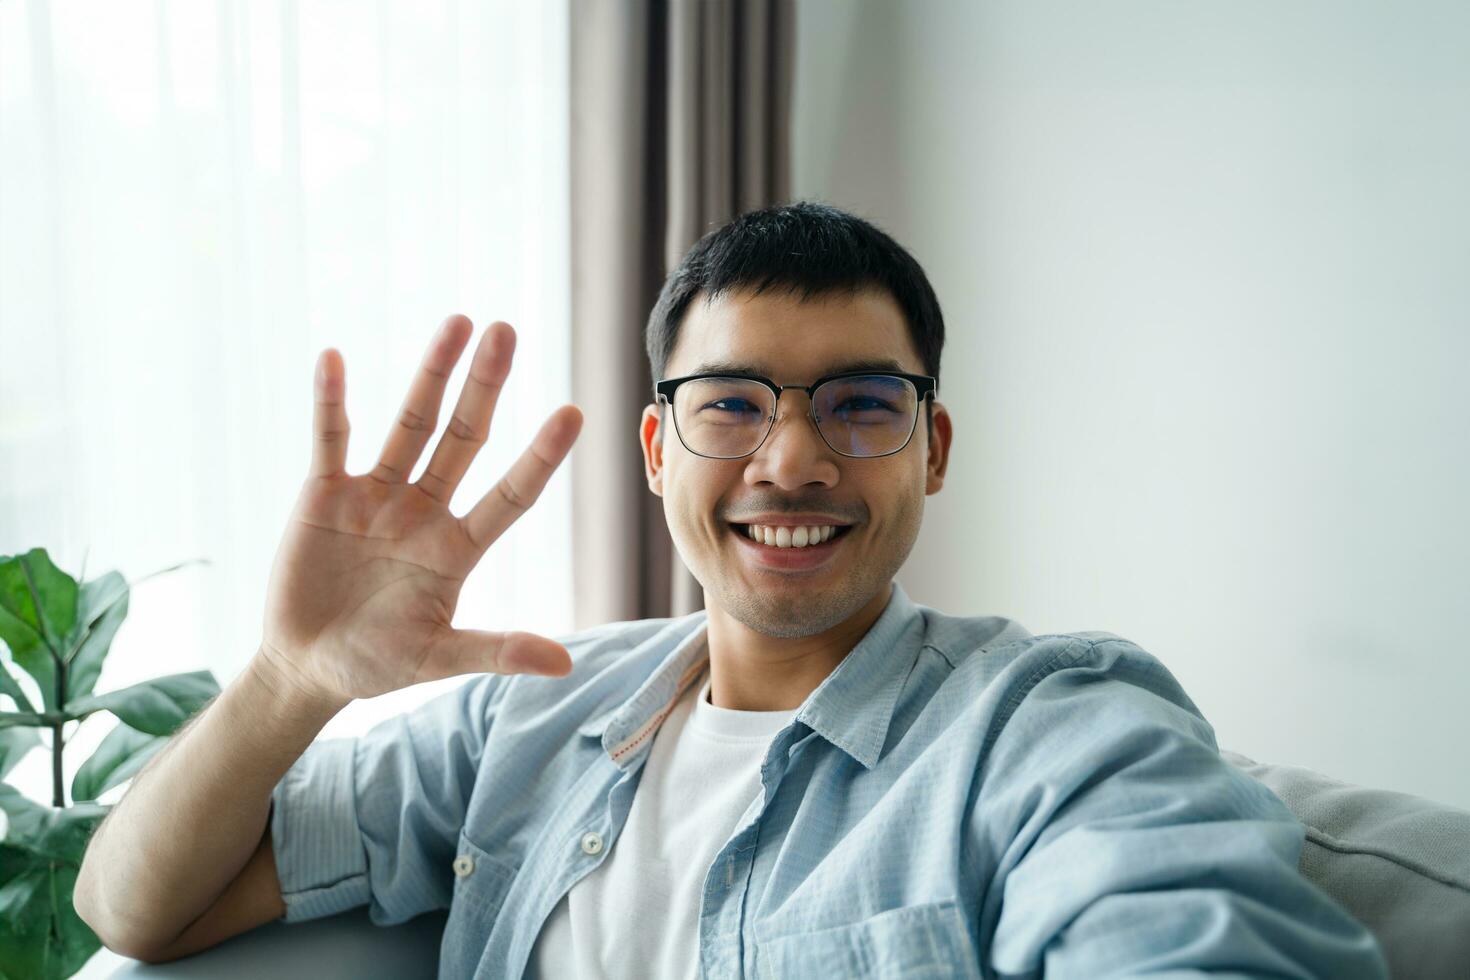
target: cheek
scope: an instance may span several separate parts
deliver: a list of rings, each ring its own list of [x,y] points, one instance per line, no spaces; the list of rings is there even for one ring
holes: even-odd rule
[[[874,495],[869,497],[876,529],[881,536],[910,533],[920,519],[925,495],[926,475],[922,466],[916,467],[902,466],[885,473],[880,480],[871,484]]]
[[[683,466],[676,464],[665,468],[664,495],[664,510],[671,529],[701,541],[724,526],[716,527],[722,497],[728,498],[727,485],[717,467]],[[739,480],[738,474],[732,479]]]

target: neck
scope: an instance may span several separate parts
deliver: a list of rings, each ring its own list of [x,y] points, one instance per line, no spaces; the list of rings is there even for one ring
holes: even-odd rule
[[[891,580],[866,604],[846,620],[818,634],[792,638],[773,637],[753,630],[711,602],[709,592],[704,593],[709,612],[707,640],[709,649],[711,679],[710,702],[717,707],[748,711],[792,710],[799,707],[816,687],[836,668],[879,618],[891,597]]]

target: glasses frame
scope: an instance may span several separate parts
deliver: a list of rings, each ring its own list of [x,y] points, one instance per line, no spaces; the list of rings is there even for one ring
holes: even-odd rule
[[[703,458],[727,460],[745,458],[758,452],[773,430],[779,411],[781,394],[788,390],[806,391],[809,403],[807,415],[822,441],[834,452],[847,458],[862,459],[884,458],[903,451],[911,441],[925,400],[937,397],[937,379],[932,376],[883,371],[859,370],[822,376],[810,385],[779,385],[764,376],[749,373],[713,372],[660,380],[654,384],[655,402],[667,403],[680,442],[688,452]],[[856,455],[843,452],[832,445],[820,428],[820,421],[815,412],[815,391],[827,382],[849,378],[870,376],[896,378],[912,384],[917,393],[916,410],[910,431],[902,444],[891,452],[875,455]],[[772,391],[775,408],[766,421],[767,427],[759,442],[750,452],[737,456],[711,456],[693,451],[683,439],[672,400],[678,387],[686,382],[711,378],[731,378],[761,383]]]

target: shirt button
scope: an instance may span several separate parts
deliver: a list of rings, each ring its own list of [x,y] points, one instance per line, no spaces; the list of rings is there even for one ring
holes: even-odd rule
[[[455,875],[462,878],[471,874],[474,869],[474,863],[472,858],[467,855],[460,855],[453,861],[453,868]]]
[[[589,832],[584,834],[581,840],[581,846],[583,851],[591,856],[600,853],[602,846],[602,839],[600,835],[594,832]]]

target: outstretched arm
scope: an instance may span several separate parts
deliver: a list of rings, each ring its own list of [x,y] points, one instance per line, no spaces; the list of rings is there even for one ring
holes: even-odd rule
[[[977,831],[1000,862],[982,909],[988,975],[1103,978],[1194,971],[1253,977],[1383,978],[1388,972],[1374,936],[1297,870],[1305,829],[1268,789],[1220,759],[1213,731],[1162,663],[1126,640],[1116,638],[1067,644],[1023,686],[1024,691],[983,757]]]

